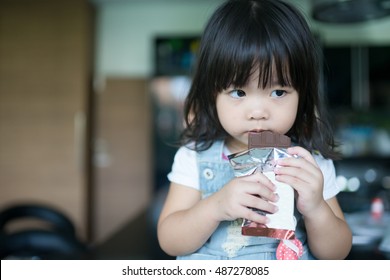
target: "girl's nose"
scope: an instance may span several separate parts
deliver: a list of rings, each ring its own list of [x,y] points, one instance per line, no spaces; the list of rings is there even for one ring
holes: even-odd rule
[[[256,120],[266,119],[266,115],[264,111],[263,110],[255,109],[257,110],[252,110],[249,115],[249,119]]]
[[[267,105],[262,103],[262,102],[257,101],[253,101],[249,106],[248,113],[248,118],[252,120],[256,120],[267,119],[268,117],[268,110]]]

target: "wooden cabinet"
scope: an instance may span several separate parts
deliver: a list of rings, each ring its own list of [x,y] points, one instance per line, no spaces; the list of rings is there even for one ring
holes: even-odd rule
[[[153,179],[152,160],[159,160],[152,158],[151,143],[151,105],[148,92],[148,80],[140,78],[108,78],[104,83],[104,87],[96,95],[96,108],[93,167],[94,185],[92,198],[93,214],[92,222],[94,235],[93,239],[98,243],[104,241],[111,235],[117,232],[122,227],[146,209],[150,201]]]
[[[91,87],[93,48],[93,9],[87,1],[51,0],[18,1],[6,0],[0,2],[0,209],[15,203],[35,202],[52,205],[67,214],[75,224],[80,237],[93,243],[103,241],[134,217],[148,205],[152,185],[151,153],[151,114],[146,79],[110,78],[104,81],[105,85],[100,92],[93,93]]]
[[[18,1],[6,0],[0,2],[0,208],[19,202],[33,202],[46,203],[62,210],[73,220],[81,236],[86,237],[87,231],[87,194],[85,170],[85,139],[86,99],[90,86],[92,38],[92,11],[87,1],[50,0]]]

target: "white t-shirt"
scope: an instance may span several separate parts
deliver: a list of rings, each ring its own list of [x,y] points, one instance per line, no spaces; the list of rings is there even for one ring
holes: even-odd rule
[[[168,175],[168,179],[172,182],[199,190],[200,189],[199,182],[199,174],[197,162],[196,152],[184,146],[182,146],[177,152],[175,156],[171,171]],[[336,182],[336,178],[334,165],[332,160],[326,159],[321,156],[317,154],[313,154],[313,156],[320,168],[323,174],[324,179],[324,183],[323,196],[325,200],[329,199],[335,196],[339,193],[340,189]],[[226,153],[226,146],[225,148],[225,153],[229,155],[229,152]]]

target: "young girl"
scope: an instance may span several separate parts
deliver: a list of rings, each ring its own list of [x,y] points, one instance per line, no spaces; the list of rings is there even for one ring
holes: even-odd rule
[[[184,109],[186,125],[183,135],[183,145],[177,152],[169,178],[171,182],[169,192],[158,223],[158,236],[161,247],[167,253],[182,259],[275,259],[277,247],[280,241],[272,238],[245,236],[241,235],[241,220],[245,218],[265,225],[269,219],[249,209],[255,208],[274,213],[278,210],[274,204],[278,199],[274,184],[259,172],[243,177],[235,177],[226,155],[247,150],[249,132],[270,131],[290,136],[295,145],[287,150],[289,154],[298,156],[279,160],[275,179],[292,186],[296,193],[296,218],[298,222],[295,234],[303,244],[304,252],[301,259],[344,259],[351,249],[352,236],[336,198],[339,189],[336,185],[333,161],[335,157],[333,138],[327,122],[324,117],[319,92],[319,65],[315,42],[304,18],[294,7],[284,2],[273,0],[232,0],[224,3],[214,13],[206,26],[202,37],[197,67]]]

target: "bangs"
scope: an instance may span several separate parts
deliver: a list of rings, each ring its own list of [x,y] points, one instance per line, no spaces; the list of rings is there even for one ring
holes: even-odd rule
[[[283,86],[293,86],[290,77],[289,58],[288,54],[281,44],[277,47],[267,44],[262,44],[259,42],[247,42],[252,45],[250,48],[244,47],[230,50],[237,55],[232,55],[225,58],[226,63],[225,68],[226,70],[219,72],[215,79],[217,92],[225,89],[231,86],[238,87],[244,87],[249,81],[250,77],[258,70],[258,88],[264,88],[277,84]],[[263,42],[269,42],[267,39]]]
[[[224,90],[230,86],[241,87],[245,86],[252,74],[259,70],[258,84],[261,89],[271,85],[276,82],[282,86],[290,86],[294,87],[298,83],[299,77],[295,74],[303,71],[297,68],[302,66],[302,55],[296,52],[306,53],[303,51],[299,50],[301,44],[294,34],[291,29],[290,23],[282,20],[279,15],[260,8],[247,5],[239,9],[232,9],[225,15],[224,24],[217,22],[212,22],[220,27],[201,39],[207,49],[207,55],[203,61],[208,65],[202,68],[206,70],[208,89],[215,93]]]

